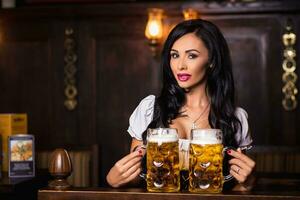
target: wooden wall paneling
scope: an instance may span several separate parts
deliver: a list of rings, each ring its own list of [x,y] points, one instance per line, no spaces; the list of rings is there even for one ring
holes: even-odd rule
[[[274,115],[274,109],[281,109],[281,102],[279,101],[281,89],[278,87],[281,83],[281,78],[279,75],[281,67],[280,62],[281,49],[279,29],[280,31],[280,23],[276,16],[260,15],[249,16],[243,15],[232,16],[214,17],[208,18],[219,26],[223,32],[228,42],[232,57],[233,65],[233,70],[237,95],[238,105],[242,107],[248,112],[251,131],[256,145],[267,145],[277,143],[281,140],[271,136],[274,134],[282,135],[282,125],[279,121],[277,111]]]
[[[101,174],[103,179],[113,163],[129,152],[130,146],[130,138],[127,132],[129,117],[141,99],[150,94],[157,93],[158,84],[157,79],[159,72],[159,65],[154,61],[144,38],[144,21],[139,18],[132,18],[128,17],[107,22],[102,21],[98,21],[90,25],[89,34],[87,45],[90,54],[89,59],[91,59],[90,64],[95,65],[96,71],[96,114],[96,128],[97,139],[101,149]]]
[[[64,34],[65,28],[70,22],[63,20],[62,21],[55,19],[49,18],[54,36],[53,47],[50,52],[53,56],[52,60],[53,64],[51,67],[51,71],[53,75],[52,80],[52,86],[53,96],[51,96],[51,103],[53,107],[53,115],[50,120],[52,121],[52,127],[49,127],[51,132],[48,131],[47,137],[43,136],[43,146],[40,146],[40,149],[47,150],[62,147],[66,144],[69,144],[77,140],[73,140],[76,134],[76,128],[69,123],[75,124],[73,115],[77,112],[70,113],[64,106],[64,99],[65,101],[64,90],[65,87],[64,82],[64,68],[65,64],[64,59],[65,52],[64,47]],[[49,137],[51,142],[47,143],[49,141]],[[46,127],[43,128],[47,131]]]
[[[298,75],[298,79],[296,85],[298,89],[298,95],[296,96],[298,103],[297,110],[296,115],[295,113],[297,127],[296,130],[297,133],[294,135],[296,135],[296,139],[298,146],[300,143],[300,135],[298,130],[300,130],[300,125],[299,121],[300,117],[300,107],[299,109],[300,103],[300,15],[298,14],[297,16],[293,17],[293,21],[295,25],[295,30],[297,34],[297,39],[295,48],[297,53],[296,61],[297,65],[297,67],[296,74]]]
[[[299,119],[300,115],[299,100],[299,93],[296,97],[298,104],[297,108],[295,110],[289,111],[284,110],[282,106],[280,110],[278,110],[278,115],[279,113],[281,117],[280,122],[282,125],[282,133],[279,137],[280,139],[280,143],[278,144],[284,144],[288,146],[291,145],[299,145],[300,143],[300,138],[298,133],[300,128]],[[294,33],[296,33],[297,37],[296,43],[295,47],[297,55],[296,60],[296,74],[298,75],[298,79],[296,84],[299,92],[299,77],[300,73],[299,66],[300,61],[299,56],[299,36],[300,38],[299,23],[300,15],[298,14],[294,14],[296,15],[283,15],[280,20],[281,24],[281,28],[280,33],[281,37],[285,32],[285,28],[287,20],[290,19],[292,23]],[[280,76],[282,76],[283,72],[284,72],[282,68],[283,54],[283,45],[281,40],[282,47],[281,56],[281,66]],[[282,92],[280,98],[282,101],[283,96]],[[282,88],[283,87],[283,83],[281,83],[280,87]]]
[[[90,37],[89,39],[90,31],[90,23],[86,20],[76,20],[76,27],[78,34],[77,53],[78,51],[78,70],[77,74],[78,82],[78,88],[79,92],[78,99],[79,103],[78,107],[77,124],[76,128],[78,132],[78,140],[77,145],[82,145],[89,146],[97,143],[96,128],[96,100],[97,102],[96,93],[96,70],[95,61],[93,57],[94,46],[90,46]]]
[[[41,145],[44,136],[48,134],[45,130],[46,126],[50,132],[53,122],[50,120],[53,115],[51,102],[53,94],[52,79],[53,74],[51,69],[52,65],[51,48],[52,50],[53,41],[51,37],[51,31],[47,22],[43,21],[6,21],[3,19],[4,23],[1,23],[1,32],[2,38],[0,52],[1,95],[0,102],[1,102],[0,111],[2,113],[24,112],[28,114],[29,122],[29,133],[34,134],[36,137],[37,146]]]
[[[94,74],[86,65],[81,65],[81,60],[79,59],[77,66],[84,66],[78,68],[77,77],[77,82],[79,93],[79,104],[77,110],[70,112],[64,106],[64,64],[64,32],[66,27],[72,25],[71,20],[51,19],[48,18],[40,20],[31,17],[30,19],[20,20],[11,19],[2,23],[1,30],[1,76],[2,98],[0,99],[1,105],[1,112],[23,112],[28,113],[29,129],[29,133],[36,135],[36,145],[37,149],[51,148],[67,146],[85,145],[89,145],[94,142],[95,128],[95,117],[93,117],[94,107],[92,94],[94,90],[90,83],[94,80],[90,77],[89,73]],[[78,27],[74,26],[76,41],[78,43]]]
[[[55,47],[52,52],[55,56],[53,58],[54,65],[52,67],[52,71],[54,74],[53,81],[55,93],[52,97],[54,106],[53,125],[53,135],[51,136],[53,141],[51,144],[45,145],[46,148],[68,147],[69,148],[88,147],[96,143],[95,138],[95,107],[94,72],[92,67],[93,66],[86,62],[88,57],[87,53],[87,49],[85,49],[85,24],[72,18],[64,18],[60,19],[53,18],[51,22],[55,33],[55,41],[53,41]],[[77,58],[76,66],[77,70],[75,77],[76,79],[76,85],[78,92],[77,99],[78,103],[76,108],[73,111],[69,111],[64,105],[66,98],[64,93],[65,87],[64,81],[65,77],[64,68],[66,64],[64,61],[65,51],[64,47],[65,31],[68,27],[74,29],[75,51]]]
[[[53,18],[51,21],[56,36],[56,40],[54,41],[55,47],[53,50],[54,58],[53,56],[54,64],[52,70],[55,75],[53,81],[54,86],[55,84],[55,95],[51,98],[53,98],[54,110],[53,109],[54,114],[53,118],[55,130],[54,128],[53,133],[53,142],[49,145],[45,145],[46,148],[55,148],[69,146],[75,146],[81,144],[81,138],[77,136],[79,131],[78,129],[79,123],[78,119],[79,111],[81,103],[77,97],[78,103],[78,104],[74,111],[70,111],[64,106],[64,102],[66,99],[64,92],[65,90],[65,83],[64,81],[65,77],[64,68],[66,64],[64,58],[66,51],[64,46],[65,36],[65,30],[70,27],[74,29],[75,50],[75,54],[78,56],[77,48],[78,44],[78,29],[71,20],[61,19],[57,19]],[[80,96],[81,92],[78,88],[80,81],[78,80],[79,74],[77,70],[77,73],[75,76],[76,80],[76,85],[78,92],[78,96]],[[78,70],[78,62],[77,60],[76,66]]]

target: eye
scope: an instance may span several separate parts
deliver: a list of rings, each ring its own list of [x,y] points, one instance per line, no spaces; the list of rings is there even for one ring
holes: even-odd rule
[[[198,57],[198,55],[193,53],[189,53],[191,54],[188,54],[188,58],[190,59],[194,59]]]
[[[173,58],[174,59],[179,57],[178,53],[172,53],[170,54],[171,58]]]

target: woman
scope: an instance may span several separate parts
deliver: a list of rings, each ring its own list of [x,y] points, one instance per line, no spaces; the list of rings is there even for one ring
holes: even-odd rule
[[[252,141],[248,126],[247,117],[247,113],[241,108],[236,107],[234,97],[235,99],[234,83],[230,56],[228,46],[220,30],[213,23],[200,19],[181,22],[170,33],[165,43],[162,54],[163,84],[160,96],[156,97],[151,95],[143,99],[130,117],[128,132],[132,136],[131,153],[120,160],[113,166],[107,176],[108,183],[113,187],[118,187],[136,181],[141,170],[141,159],[144,153],[143,149],[139,148],[145,140],[146,132],[147,128],[166,127],[175,128],[178,130],[180,141],[180,147],[186,147],[190,136],[190,132],[192,128],[217,128],[222,130],[224,137],[223,145],[237,148],[237,150],[228,150],[227,153],[233,158],[229,161],[230,173],[240,184],[236,185],[236,190],[244,190],[243,184],[247,182],[254,169],[255,162],[243,153],[239,147],[247,147],[251,145]]]

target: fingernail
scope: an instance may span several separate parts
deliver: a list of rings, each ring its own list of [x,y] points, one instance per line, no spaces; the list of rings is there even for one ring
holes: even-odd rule
[[[231,150],[227,150],[227,153],[230,154],[231,154]]]

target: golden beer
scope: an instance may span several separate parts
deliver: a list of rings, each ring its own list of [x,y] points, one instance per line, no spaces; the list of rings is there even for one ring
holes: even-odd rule
[[[218,193],[222,191],[223,185],[223,175],[222,168],[223,158],[223,154],[222,135],[220,130],[214,129],[193,129],[192,132],[192,138],[190,146],[189,157],[189,191],[197,193]]]
[[[147,148],[147,190],[151,192],[175,192],[179,191],[180,187],[179,155],[178,138],[177,134],[176,129],[148,129],[147,140],[148,141]]]

